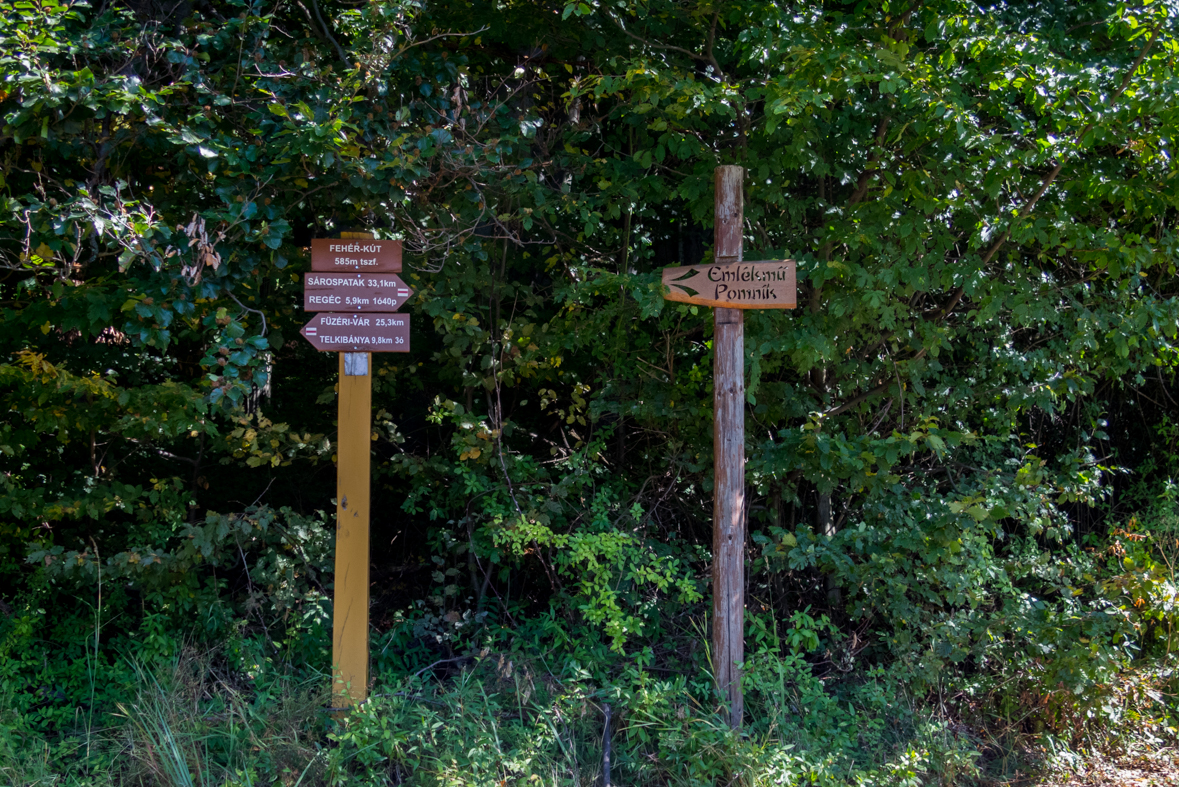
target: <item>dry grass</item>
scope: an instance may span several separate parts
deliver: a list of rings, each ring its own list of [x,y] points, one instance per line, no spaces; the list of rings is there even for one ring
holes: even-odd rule
[[[1179,750],[1167,747],[1157,751],[1123,755],[1119,757],[1106,757],[1099,755],[1089,758],[1069,769],[1060,771],[1028,783],[1037,787],[1174,787],[1179,784]]]
[[[323,782],[324,770],[319,750],[312,739],[323,707],[327,704],[326,681],[320,680],[305,684],[282,682],[270,685],[264,694],[218,674],[211,656],[186,649],[163,674],[136,668],[139,679],[135,700],[119,704],[120,713],[127,720],[123,733],[129,783],[155,787],[208,787],[254,783],[259,765],[288,786],[312,787]]]

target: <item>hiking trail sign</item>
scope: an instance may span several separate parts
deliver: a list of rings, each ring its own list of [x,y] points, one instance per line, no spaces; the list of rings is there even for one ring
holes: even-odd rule
[[[344,312],[386,312],[395,311],[413,295],[413,291],[396,274],[362,273],[309,272],[304,274],[304,310],[314,312],[321,311]]]
[[[722,165],[715,170],[714,264],[671,268],[663,270],[664,299],[714,307],[714,487],[712,656],[717,684],[728,701],[730,726],[737,730],[743,723],[743,697],[739,665],[744,661],[745,486],[744,477],[744,310],[796,307],[796,268],[793,260],[750,262],[742,261],[743,199],[743,167]]]
[[[409,352],[410,315],[392,314],[357,314],[323,313],[315,316],[300,332],[317,350],[344,352]]]
[[[796,306],[796,273],[794,260],[781,260],[676,267],[663,269],[662,282],[667,288],[665,300],[715,307],[742,309],[790,309]]]
[[[387,272],[394,273],[402,271],[402,242],[398,240],[378,240],[369,238],[312,239],[311,247],[311,266],[313,271],[366,272]]]
[[[414,293],[395,273],[402,271],[402,242],[375,239],[369,233],[342,233],[341,239],[312,239],[311,272],[305,274],[304,309],[317,313],[300,332],[317,350],[338,352],[339,365],[337,440],[337,499],[333,611],[332,684],[333,705],[340,711],[366,700],[369,676],[369,589],[372,385],[371,352],[408,352],[410,348],[410,315],[394,314]]]

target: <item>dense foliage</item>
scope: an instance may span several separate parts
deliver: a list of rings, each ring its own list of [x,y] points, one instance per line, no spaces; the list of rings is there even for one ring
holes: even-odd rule
[[[1174,736],[1171,677],[1175,614],[1177,301],[1177,18],[1166,2],[919,3],[620,0],[585,2],[90,2],[25,1],[0,3],[0,711],[0,771],[22,779],[58,760],[78,779],[116,779],[111,734],[141,754],[127,777],[182,784],[371,780],[591,782],[600,767],[603,705],[613,707],[617,772],[626,782],[909,783],[986,767],[1002,771],[1027,733],[1072,746]],[[336,361],[296,337],[310,239],[356,230],[405,240],[413,351],[374,356],[373,647],[376,700],[346,724],[317,711],[329,647]],[[750,738],[719,724],[705,647],[711,502],[711,313],[662,301],[660,268],[710,259],[714,167],[745,166],[745,258],[798,260],[799,309],[749,312],[746,319]],[[38,761],[30,740],[58,748]]]

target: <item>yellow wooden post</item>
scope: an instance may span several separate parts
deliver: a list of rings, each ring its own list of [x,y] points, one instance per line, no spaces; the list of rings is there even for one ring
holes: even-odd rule
[[[333,608],[333,705],[346,708],[367,698],[369,663],[369,614],[370,486],[372,367],[371,353],[339,353],[337,476],[337,519]],[[367,233],[344,233],[343,237],[373,237]]]

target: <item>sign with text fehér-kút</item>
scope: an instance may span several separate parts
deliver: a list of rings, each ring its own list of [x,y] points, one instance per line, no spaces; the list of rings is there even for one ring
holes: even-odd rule
[[[354,239],[312,239],[311,267],[313,271],[324,272],[388,272],[393,273],[402,271],[402,242],[397,240]]]

